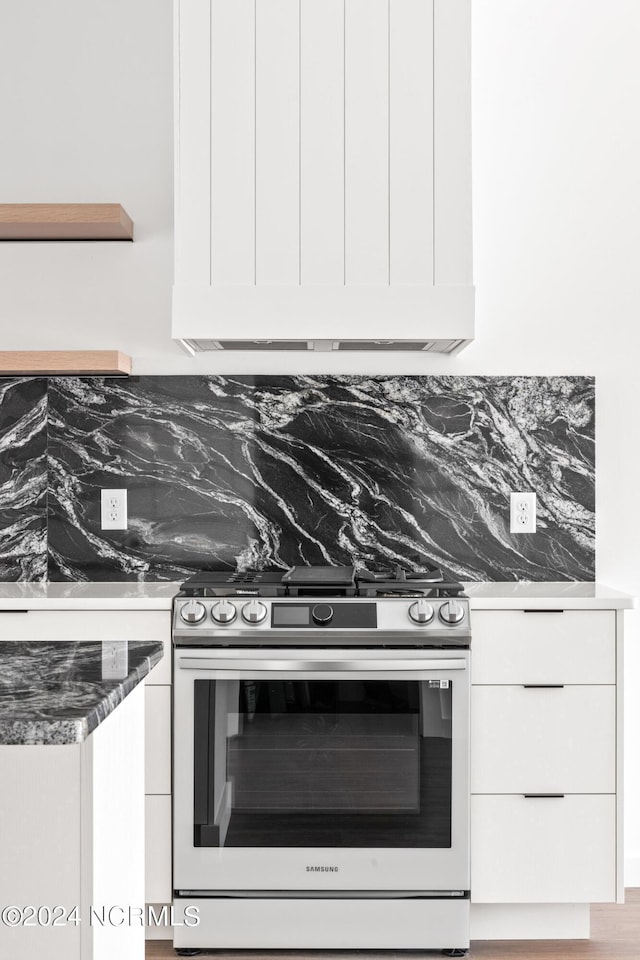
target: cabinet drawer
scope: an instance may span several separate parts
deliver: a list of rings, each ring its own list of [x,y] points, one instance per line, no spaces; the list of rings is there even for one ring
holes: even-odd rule
[[[120,639],[159,640],[170,636],[171,620],[169,611],[142,611],[122,610],[112,611],[90,610],[32,610],[20,613],[7,610],[0,615],[0,640],[43,640]]]
[[[145,690],[145,794],[171,794],[171,688],[167,686],[152,685]]]
[[[146,825],[145,890],[145,902],[150,903],[166,903],[172,901],[171,824],[171,796],[146,796],[145,801]]]
[[[151,672],[146,680],[147,684],[171,684],[171,616],[169,611],[137,611],[125,610],[111,611],[89,610],[32,610],[25,613],[7,611],[0,613],[0,640],[56,641],[61,640],[144,640],[164,641],[164,657]]]
[[[539,612],[511,611],[473,611],[472,664],[472,684],[564,683],[571,684],[615,684],[615,611],[592,611]]]
[[[616,826],[615,797],[602,795],[526,799],[520,795],[510,796],[473,796],[471,803],[471,898],[475,902],[520,903],[583,903],[616,901]]]
[[[473,688],[471,702],[471,788],[473,793],[519,793],[530,792],[615,793],[616,731],[616,696],[614,686],[568,686],[557,689],[526,689],[521,686],[478,686]]]

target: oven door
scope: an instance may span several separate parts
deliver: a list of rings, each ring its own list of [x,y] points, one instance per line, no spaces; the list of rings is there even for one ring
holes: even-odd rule
[[[229,649],[176,648],[174,670],[174,890],[179,891],[289,890],[364,891],[467,891],[469,887],[468,823],[469,655],[465,650]]]

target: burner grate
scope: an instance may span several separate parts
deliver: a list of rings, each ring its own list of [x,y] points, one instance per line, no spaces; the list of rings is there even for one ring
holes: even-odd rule
[[[392,569],[372,571],[362,566],[356,570],[353,566],[309,566],[297,565],[284,572],[280,569],[263,571],[247,570],[226,571],[204,570],[192,576],[181,585],[182,596],[227,596],[354,597],[423,597],[442,598],[464,596],[461,583],[446,582],[440,568],[429,564],[422,570],[412,570],[398,564]]]
[[[371,571],[364,567],[359,569],[356,574],[356,580],[360,583],[378,582],[401,583],[408,581],[419,581],[427,583],[435,583],[444,581],[443,573],[439,567],[427,564],[425,569],[420,571],[409,570],[397,563],[394,568],[377,571]]]

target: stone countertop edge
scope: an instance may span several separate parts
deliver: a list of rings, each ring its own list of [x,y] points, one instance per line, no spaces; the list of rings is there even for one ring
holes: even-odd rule
[[[170,611],[173,598],[180,588],[180,581],[149,582],[77,582],[30,583],[20,582],[0,583],[0,611],[39,610],[109,610]],[[543,608],[547,605],[557,606],[562,603],[566,609],[631,609],[637,606],[637,597],[598,582],[559,581],[555,582],[487,581],[483,582],[464,582],[465,589],[471,600],[471,609],[522,609],[524,603],[529,608]]]
[[[139,663],[130,668],[126,677],[119,680],[95,681],[99,683],[113,685],[110,690],[96,689],[95,702],[87,705],[83,716],[75,717],[54,716],[49,718],[40,716],[33,719],[26,717],[4,718],[0,709],[0,746],[9,745],[69,745],[82,743],[118,706],[150,672],[163,657],[163,644],[158,641],[129,641],[129,649],[136,646],[142,655]],[[62,642],[69,645],[85,645],[88,641]],[[55,700],[55,693],[52,689],[49,693]],[[101,646],[102,641],[89,641]]]

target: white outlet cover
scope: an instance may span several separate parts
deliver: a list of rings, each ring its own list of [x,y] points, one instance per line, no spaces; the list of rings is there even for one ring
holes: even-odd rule
[[[102,646],[102,680],[117,679],[125,679],[128,674],[128,641],[103,641]]]
[[[536,533],[536,526],[537,499],[535,492],[512,492],[510,495],[510,533]]]
[[[128,527],[127,504],[127,489],[102,489],[101,491],[101,529],[106,530],[126,530]]]

